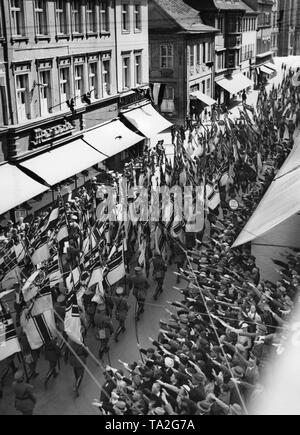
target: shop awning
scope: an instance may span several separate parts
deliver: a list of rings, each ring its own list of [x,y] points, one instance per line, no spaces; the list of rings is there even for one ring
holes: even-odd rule
[[[135,133],[128,128],[119,120],[114,120],[95,129],[91,130],[84,134],[84,140],[90,145],[107,157],[111,157],[129,148],[145,138]]]
[[[37,182],[25,174],[18,168],[9,164],[0,165],[0,215],[1,215],[34,197],[48,190],[49,188]]]
[[[269,52],[266,52],[259,54],[256,55],[256,58],[260,58],[258,59],[264,58],[264,57],[273,55],[273,52],[271,51],[267,51]]]
[[[277,71],[277,69],[275,65],[270,62],[267,62],[263,65],[270,69],[274,71]]]
[[[274,71],[268,68],[264,65],[263,65],[259,67],[260,71],[266,74],[270,75],[274,73]]]
[[[240,73],[233,76],[229,79],[225,78],[217,82],[216,83],[231,94],[235,94],[249,87],[254,85],[254,82],[242,74]]]
[[[275,179],[263,198],[258,207],[233,245],[235,247],[242,245],[258,238],[289,218],[300,211],[300,144],[294,148],[294,149],[280,170],[277,174]]]
[[[69,178],[92,166],[105,160],[105,156],[97,151],[87,144],[82,139],[78,139],[70,143],[44,153],[40,155],[27,160],[21,163],[20,166],[31,171],[47,182],[51,186]]]
[[[138,130],[142,133],[145,137],[150,138],[164,131],[172,126],[172,124],[158,113],[151,104],[148,104],[124,113],[123,112],[123,116]]]
[[[213,106],[211,105],[217,104],[217,101],[199,91],[195,91],[190,94],[192,97],[196,98],[204,103],[208,106]]]

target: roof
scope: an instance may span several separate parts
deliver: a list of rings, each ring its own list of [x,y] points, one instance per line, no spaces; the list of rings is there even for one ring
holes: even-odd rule
[[[240,0],[240,4],[245,8],[247,14],[248,13],[258,14],[258,12],[256,11],[247,4],[242,1],[243,0]]]
[[[210,26],[206,26],[202,21],[199,14],[199,11],[193,8],[187,4],[182,0],[152,0],[162,9],[181,27],[185,30],[192,32],[199,32],[204,33],[217,31],[218,30]]]
[[[236,1],[234,0],[229,1],[227,0],[182,0],[187,2],[192,5],[200,11],[210,11],[218,9],[218,10],[231,11],[235,10],[238,11],[245,11],[246,7],[245,3],[239,0]]]

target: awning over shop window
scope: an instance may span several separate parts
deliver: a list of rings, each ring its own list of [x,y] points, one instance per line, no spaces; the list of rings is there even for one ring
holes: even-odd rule
[[[144,139],[144,137],[137,134],[132,131],[128,128],[119,120],[114,120],[95,129],[91,130],[84,134],[84,140],[90,145],[107,157],[111,157],[131,147]]]
[[[199,91],[195,91],[190,94],[192,98],[193,97],[196,98],[204,103],[208,106],[213,106],[211,105],[217,104],[217,101]]]
[[[124,113],[123,112],[124,117],[138,130],[146,137],[149,138],[153,137],[156,134],[160,133],[171,127],[172,125],[169,121],[164,118],[155,110],[151,104],[148,104]]]
[[[1,215],[34,197],[48,190],[49,188],[37,182],[25,174],[18,168],[9,164],[0,165],[0,215]]]
[[[49,151],[25,161],[20,164],[20,166],[31,171],[47,182],[51,186],[52,186],[85,170],[92,166],[105,160],[106,156],[97,151],[87,144],[82,139],[78,139],[70,143]]]
[[[266,67],[274,71],[277,71],[277,69],[275,65],[270,62],[267,62],[263,65]]]
[[[242,245],[256,239],[300,211],[300,144],[294,148],[294,149],[280,170],[258,207],[233,245],[235,247]]]
[[[259,67],[260,71],[266,74],[271,75],[275,72],[274,71],[268,68],[264,65],[263,65]]]
[[[235,94],[249,87],[254,85],[254,82],[242,74],[240,72],[240,74],[233,75],[231,79],[225,78],[216,83],[231,94]]]

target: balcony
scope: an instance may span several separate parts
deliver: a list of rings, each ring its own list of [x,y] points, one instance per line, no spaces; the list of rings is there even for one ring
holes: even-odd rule
[[[160,70],[161,76],[161,77],[168,78],[173,77],[174,73],[174,69],[170,68],[163,68]]]
[[[225,40],[225,44],[227,48],[239,48],[241,46],[242,42],[242,37],[241,35],[237,36],[234,36],[230,35],[232,36],[227,36]]]

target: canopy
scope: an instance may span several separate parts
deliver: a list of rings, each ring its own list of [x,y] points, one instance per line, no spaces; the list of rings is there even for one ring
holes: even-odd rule
[[[267,67],[265,66],[267,65],[263,65],[259,67],[261,72],[265,73],[269,75],[273,74],[274,72],[273,70]]]
[[[270,69],[274,71],[277,71],[277,69],[275,65],[270,62],[267,62],[263,65]]]
[[[254,85],[254,82],[239,72],[238,74],[233,75],[231,79],[225,78],[216,83],[231,94],[235,94],[249,87]]]
[[[298,144],[293,150],[274,180],[258,207],[235,242],[233,248],[251,241],[261,236],[295,214],[300,211],[300,145]]]
[[[49,188],[37,182],[25,174],[18,168],[9,164],[0,165],[0,215],[1,215],[34,197],[48,190]]]
[[[91,130],[84,134],[84,140],[90,145],[107,157],[111,157],[129,148],[145,138],[135,133],[128,128],[119,120],[114,120],[95,129]]]
[[[49,151],[25,161],[20,164],[21,167],[28,169],[44,180],[51,186],[52,186],[94,165],[103,161],[106,157],[87,144],[82,139],[78,139],[70,143]]]
[[[196,98],[204,103],[209,106],[211,106],[217,103],[215,100],[199,91],[195,91],[190,94],[191,96]]]
[[[154,136],[159,133],[164,131],[172,126],[172,124],[164,118],[155,110],[151,104],[148,104],[124,113],[123,112],[124,117],[138,130],[142,133],[145,137],[150,138]]]

